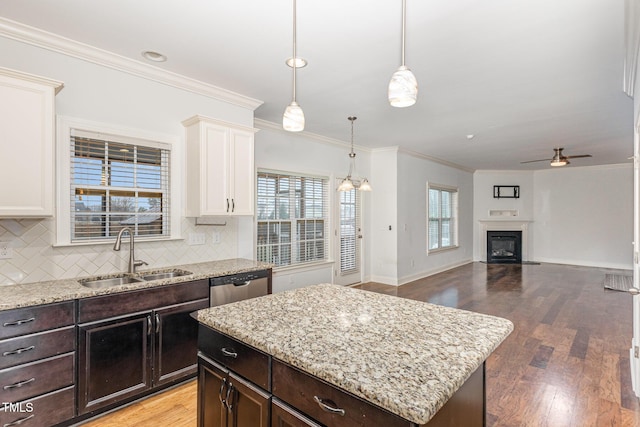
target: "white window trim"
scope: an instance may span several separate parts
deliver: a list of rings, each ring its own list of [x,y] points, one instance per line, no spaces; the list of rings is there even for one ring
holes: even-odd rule
[[[125,138],[130,138],[148,141],[154,141],[170,145],[170,160],[171,164],[170,171],[170,236],[160,237],[136,238],[137,241],[152,241],[181,239],[181,215],[183,203],[182,198],[182,155],[183,151],[182,140],[177,136],[152,132],[64,116],[57,116],[57,125],[56,152],[57,157],[56,184],[56,238],[53,247],[68,246],[83,246],[95,244],[105,244],[105,240],[92,242],[71,242],[71,219],[70,204],[63,198],[68,194],[71,183],[70,170],[71,166],[70,151],[71,129],[76,129],[113,135],[121,135]]]
[[[426,251],[427,255],[454,250],[459,248],[459,200],[460,196],[458,187],[427,182],[426,195],[426,225],[427,229],[426,238]],[[455,192],[458,201],[455,214],[456,221],[455,240],[455,244],[445,247],[440,247],[432,249],[429,248],[428,230],[429,224],[429,189],[441,190]]]

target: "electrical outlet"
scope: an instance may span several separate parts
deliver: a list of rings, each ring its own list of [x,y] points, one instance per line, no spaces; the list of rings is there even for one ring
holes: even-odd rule
[[[218,231],[214,231],[213,234],[213,243],[215,244],[219,244],[221,240],[221,233]]]
[[[13,252],[11,247],[9,246],[10,242],[0,242],[0,259],[11,259],[13,256]]]
[[[204,233],[189,233],[189,237],[188,244],[191,245],[204,245],[206,240],[206,237]]]

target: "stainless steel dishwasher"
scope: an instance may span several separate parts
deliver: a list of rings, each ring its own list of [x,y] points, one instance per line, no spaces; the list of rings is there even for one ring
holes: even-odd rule
[[[210,280],[210,303],[211,307],[256,297],[269,294],[269,270],[258,270],[231,275],[212,278]]]

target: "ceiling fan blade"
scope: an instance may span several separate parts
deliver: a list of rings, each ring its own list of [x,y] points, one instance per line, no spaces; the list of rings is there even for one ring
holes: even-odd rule
[[[541,159],[537,160],[525,161],[520,162],[521,164],[537,162],[546,161],[550,161],[553,159]]]
[[[592,157],[592,155],[588,154],[584,155],[580,155],[564,156],[568,159],[581,158]]]

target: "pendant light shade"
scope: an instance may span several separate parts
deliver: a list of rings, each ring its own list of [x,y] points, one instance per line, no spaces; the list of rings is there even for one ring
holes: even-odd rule
[[[292,83],[292,88],[293,98],[291,103],[287,107],[283,115],[283,129],[287,131],[296,132],[304,130],[305,122],[304,112],[296,100],[296,71],[298,67],[298,59],[296,55],[296,35],[297,31],[296,14],[296,0],[293,0],[293,55],[291,59],[293,72]]]
[[[354,134],[353,123],[358,117],[352,116],[347,118],[351,123],[351,150],[349,154],[350,162],[349,171],[347,177],[343,179],[337,189],[338,191],[343,192],[350,191],[354,189],[361,191],[372,191],[372,188],[367,178],[359,179],[355,167],[355,160],[356,154],[354,151],[354,140],[353,136]]]
[[[406,15],[406,0],[402,0],[402,35],[401,58],[401,65],[395,73],[393,74],[388,87],[388,99],[391,106],[398,107],[406,107],[414,105],[417,100],[418,87],[417,80],[409,68],[406,67],[405,62]]]
[[[305,122],[304,113],[301,107],[293,100],[290,105],[286,107],[283,117],[283,126],[284,130],[292,132],[298,132],[304,129]]]

